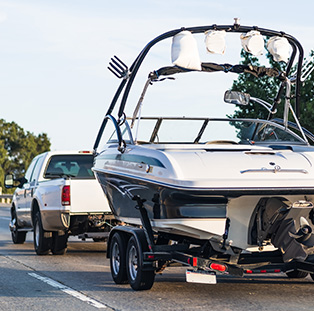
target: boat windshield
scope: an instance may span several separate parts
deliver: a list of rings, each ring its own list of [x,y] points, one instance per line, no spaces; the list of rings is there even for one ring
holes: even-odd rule
[[[138,135],[136,142],[139,143],[199,143],[203,144],[216,143],[252,144],[261,143],[275,143],[306,144],[300,137],[290,130],[286,129],[282,126],[270,121],[250,119],[221,119],[199,118],[171,118],[145,117],[140,120]]]

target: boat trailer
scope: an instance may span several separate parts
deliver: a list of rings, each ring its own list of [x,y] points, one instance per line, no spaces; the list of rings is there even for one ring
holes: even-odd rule
[[[206,249],[205,245],[209,245],[207,240],[204,244],[190,247],[193,241],[186,242],[184,237],[175,237],[177,243],[169,244],[172,236],[168,238],[166,233],[154,233],[144,204],[145,200],[135,195],[133,199],[136,203],[136,207],[139,211],[142,225],[141,227],[136,227],[128,225],[120,225],[113,228],[110,233],[108,240],[108,247],[107,256],[110,260],[111,273],[114,280],[117,284],[129,283],[134,290],[143,290],[151,288],[156,274],[160,274],[167,267],[176,263],[182,265],[189,267],[186,272],[186,278],[187,282],[214,284],[216,283],[216,274],[223,274],[241,277],[246,274],[261,273],[279,273],[284,272],[290,277],[294,277],[299,278],[307,276],[309,272],[313,278],[314,272],[314,263],[310,262],[294,260],[289,262],[284,262],[280,255],[280,251],[246,252],[231,252],[226,248],[227,255],[223,255],[216,258],[211,257],[205,258]]]

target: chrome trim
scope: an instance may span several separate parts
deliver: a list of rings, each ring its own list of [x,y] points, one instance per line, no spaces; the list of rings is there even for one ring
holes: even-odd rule
[[[308,171],[304,169],[281,169],[281,167],[280,166],[276,166],[272,169],[263,168],[259,169],[249,169],[240,171],[241,174],[248,173],[285,173],[299,173],[308,174]]]

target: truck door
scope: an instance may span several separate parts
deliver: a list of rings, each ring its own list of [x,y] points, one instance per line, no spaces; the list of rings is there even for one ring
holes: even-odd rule
[[[15,193],[16,197],[16,209],[17,215],[20,221],[23,222],[24,226],[26,226],[30,225],[30,208],[28,208],[26,203],[27,199],[27,194],[30,188],[30,181],[36,164],[38,160],[37,156],[36,158],[34,158],[27,170],[25,176],[25,180],[26,178],[27,182],[17,189]]]
[[[24,195],[25,199],[25,209],[30,212],[31,210],[31,206],[33,198],[33,195],[38,185],[38,181],[40,172],[44,158],[44,156],[38,156],[40,157],[36,158],[35,164],[30,176],[29,175],[29,179],[26,177],[29,181],[27,186],[26,186]]]

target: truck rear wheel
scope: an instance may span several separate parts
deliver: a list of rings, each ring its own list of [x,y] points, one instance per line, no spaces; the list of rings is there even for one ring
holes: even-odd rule
[[[52,232],[45,231],[43,228],[41,219],[40,212],[38,211],[35,216],[34,221],[34,229],[33,227],[34,233],[34,247],[37,254],[38,255],[44,255],[48,254],[51,248],[52,244]]]
[[[146,290],[151,289],[155,278],[155,274],[154,270],[144,270],[143,267],[142,253],[135,238],[131,237],[128,243],[126,257],[126,262],[128,279],[132,289],[137,290]]]
[[[113,279],[116,284],[125,284],[129,281],[128,280],[126,269],[126,244],[124,235],[118,232],[115,232],[111,240],[110,247],[110,264],[111,274]]]
[[[19,231],[17,215],[16,216],[16,211],[14,206],[12,206],[11,211],[11,222],[10,226],[11,228],[11,232],[12,242],[15,244],[22,244],[25,242],[26,236],[27,231]]]
[[[51,250],[54,255],[63,255],[65,254],[67,249],[68,233],[64,231],[60,230],[62,231],[53,232],[52,235],[52,245]]]

